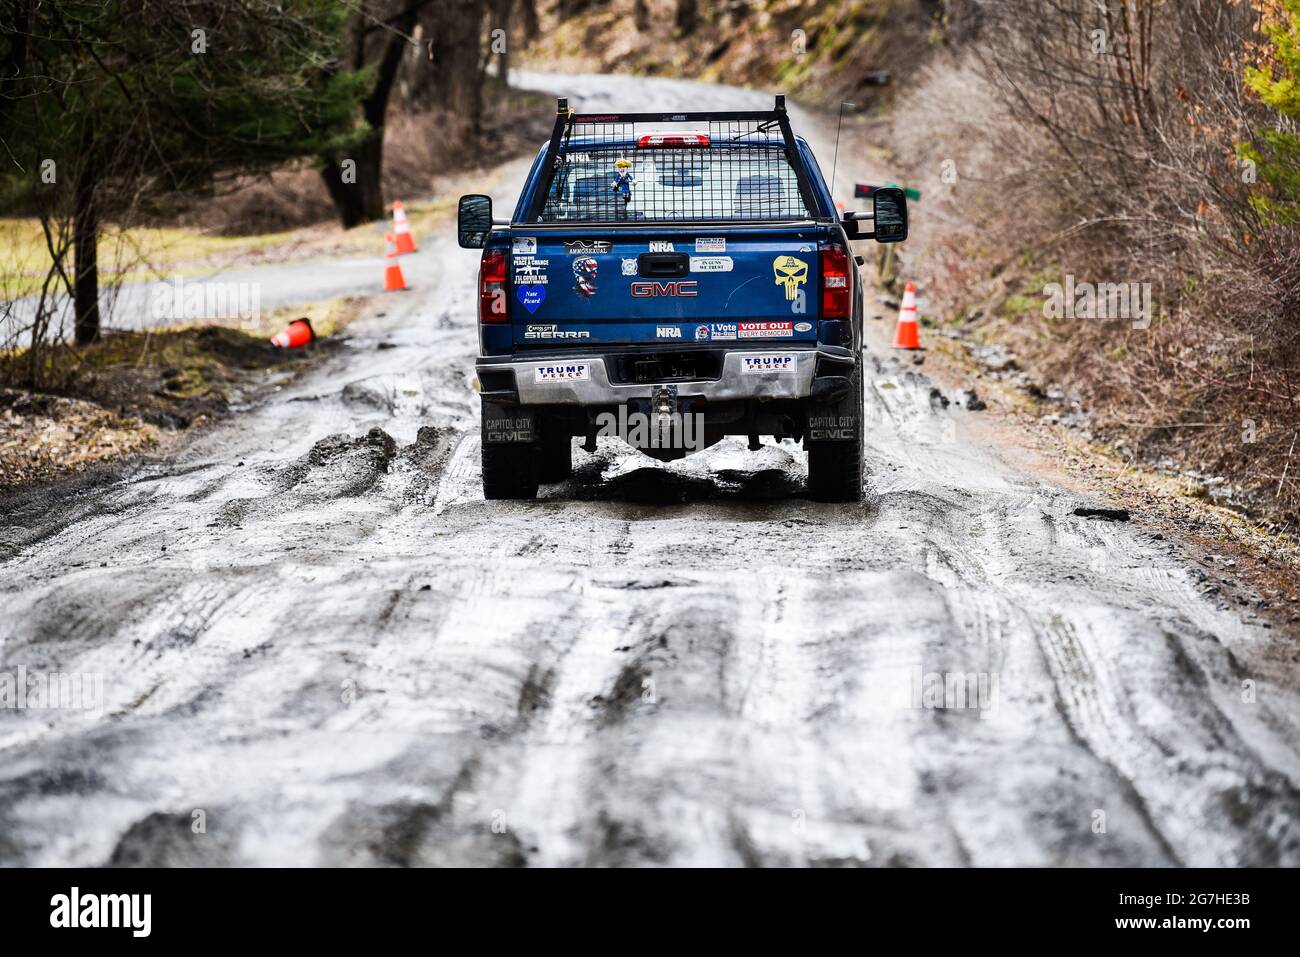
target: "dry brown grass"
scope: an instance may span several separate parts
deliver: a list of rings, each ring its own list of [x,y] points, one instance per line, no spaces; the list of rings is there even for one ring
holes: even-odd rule
[[[147,451],[158,445],[159,429],[135,417],[116,414],[88,401],[0,389],[0,490],[58,474],[79,471],[113,458]]]
[[[298,309],[274,310],[254,329],[217,325],[176,326],[144,332],[109,332],[89,347],[55,344],[41,351],[39,360],[51,367],[40,378],[51,384],[49,391],[0,389],[0,488],[80,471],[124,456],[150,452],[172,438],[227,416],[237,396],[248,397],[299,372],[311,360],[328,352],[336,340],[328,338],[345,328],[358,312],[360,300],[340,299]],[[286,353],[270,347],[269,335],[306,312],[319,338],[316,345]],[[21,365],[23,354],[11,357]]]

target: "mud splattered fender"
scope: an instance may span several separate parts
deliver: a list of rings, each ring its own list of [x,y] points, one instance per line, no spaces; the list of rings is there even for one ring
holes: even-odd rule
[[[506,405],[483,400],[482,405],[482,441],[487,444],[531,443],[536,440],[535,416],[531,409],[515,405]]]
[[[862,400],[860,368],[854,368],[849,376],[824,376],[814,379],[812,396],[806,404],[805,439],[810,442],[856,441],[861,434]]]

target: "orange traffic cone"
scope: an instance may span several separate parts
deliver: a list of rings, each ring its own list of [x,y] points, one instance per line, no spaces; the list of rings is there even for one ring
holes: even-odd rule
[[[406,290],[406,286],[400,266],[397,260],[398,254],[394,233],[385,233],[386,249],[385,256],[388,261],[386,266],[384,291]]]
[[[412,253],[417,251],[402,202],[398,200],[393,202],[393,217],[394,231],[396,238],[396,247],[398,254]]]
[[[296,348],[310,344],[315,338],[314,331],[308,318],[301,318],[293,321],[283,330],[272,337],[271,342],[274,347],[284,349]]]
[[[915,282],[909,281],[906,285],[897,323],[894,344],[894,348],[913,350],[920,350],[918,330],[917,311],[915,296]]]

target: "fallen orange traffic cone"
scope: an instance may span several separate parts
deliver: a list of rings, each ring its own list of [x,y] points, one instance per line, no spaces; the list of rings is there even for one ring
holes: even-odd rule
[[[384,291],[406,290],[406,286],[400,266],[397,260],[399,254],[396,247],[395,237],[393,233],[386,233],[385,237],[386,245],[386,251],[385,256],[388,261],[386,266]]]
[[[396,247],[398,254],[412,253],[416,251],[416,247],[402,202],[398,200],[393,203],[393,217],[394,231],[396,238]]]
[[[315,335],[309,319],[303,318],[292,322],[283,330],[272,337],[271,342],[274,347],[285,349],[297,348],[309,344],[314,341]]]
[[[906,285],[898,319],[894,344],[894,348],[913,350],[920,350],[918,330],[917,312],[914,282],[909,281]]]

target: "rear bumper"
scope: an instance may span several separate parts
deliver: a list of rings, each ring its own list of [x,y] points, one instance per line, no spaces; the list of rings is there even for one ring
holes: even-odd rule
[[[612,381],[606,355],[577,355],[571,353],[543,356],[517,357],[480,357],[476,365],[484,399],[528,406],[541,405],[609,406],[650,396],[657,383],[620,383]],[[846,375],[854,360],[849,350],[832,347],[773,349],[738,349],[725,354],[720,375],[715,379],[671,382],[680,397],[698,398],[711,402],[754,399],[803,399],[812,395],[820,361],[823,375]],[[757,361],[775,356],[792,356],[794,361],[787,370],[777,371],[752,371]]]

